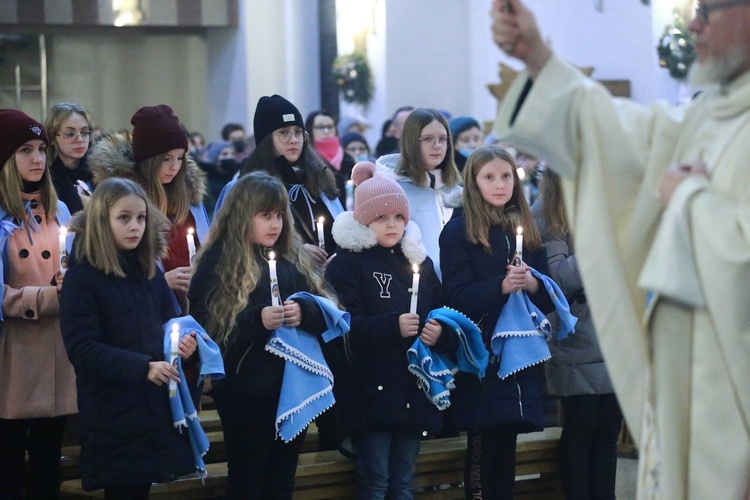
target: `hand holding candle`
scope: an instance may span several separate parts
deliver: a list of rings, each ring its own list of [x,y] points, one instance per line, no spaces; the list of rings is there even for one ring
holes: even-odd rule
[[[316,224],[318,239],[318,244],[319,248],[325,250],[324,226],[324,218],[320,217]]]
[[[281,305],[279,288],[278,285],[275,256],[274,252],[270,252],[268,261],[269,267],[270,282],[271,292],[272,306],[279,306]]]
[[[415,314],[417,313],[418,293],[419,284],[420,278],[418,265],[414,264],[413,266],[413,279],[412,283],[411,294],[410,313]]]
[[[196,248],[194,236],[194,228],[189,228],[187,234],[187,242],[189,257],[189,261],[191,268],[194,264],[194,260],[196,253]]]
[[[65,226],[61,226],[59,232],[59,247],[60,273],[64,275],[67,269],[67,250],[66,243],[67,233],[67,229]]]
[[[177,366],[179,353],[179,346],[178,348],[180,334],[178,325],[175,323],[172,328],[172,332],[170,334],[170,364],[177,370]],[[177,382],[171,378],[169,384],[169,397],[172,398],[177,396]]]

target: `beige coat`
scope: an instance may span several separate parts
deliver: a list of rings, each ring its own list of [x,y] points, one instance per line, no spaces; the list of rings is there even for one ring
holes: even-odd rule
[[[59,324],[59,306],[56,286],[51,286],[50,282],[59,268],[59,225],[55,219],[47,220],[40,204],[32,213],[41,217],[39,232],[31,232],[32,245],[26,229],[15,229],[8,241],[9,272],[6,277],[2,305],[4,319],[0,332],[0,418],[11,419],[51,417],[77,413],[75,374],[64,347]],[[26,200],[36,197],[24,195]]]
[[[709,90],[683,110],[660,103],[644,106],[610,96],[603,88],[554,55],[536,80],[513,125],[509,124],[527,76],[522,74],[513,84],[499,113],[495,131],[512,144],[546,159],[565,179],[567,209],[574,227],[579,263],[605,358],[624,412],[641,450],[642,472],[639,495],[666,499],[745,498],[750,476],[750,284],[750,72],[723,91]],[[679,186],[666,210],[662,211],[657,190],[664,172],[672,162],[694,163],[700,156],[708,166],[710,177],[693,176]],[[655,294],[646,312],[646,290]]]

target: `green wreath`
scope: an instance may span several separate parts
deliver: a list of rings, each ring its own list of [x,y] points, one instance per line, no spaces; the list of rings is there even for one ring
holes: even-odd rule
[[[354,53],[338,56],[334,62],[333,67],[333,71],[338,87],[343,99],[347,102],[368,106],[372,99],[373,95],[373,89],[372,74],[367,59],[364,54],[357,52],[352,52]]]
[[[676,14],[673,26],[667,26],[664,33],[659,40],[657,47],[660,66],[668,69],[671,76],[678,80],[682,80],[687,77],[690,66],[695,60],[696,56],[692,33],[688,30],[682,17]]]

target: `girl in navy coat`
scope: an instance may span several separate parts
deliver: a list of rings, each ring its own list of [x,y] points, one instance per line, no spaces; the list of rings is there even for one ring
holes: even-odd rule
[[[164,357],[164,333],[161,325],[176,315],[171,294],[163,275],[156,266],[159,241],[157,223],[164,216],[149,203],[144,190],[131,180],[113,178],[99,185],[86,208],[72,222],[76,237],[72,267],[66,274],[60,302],[61,327],[67,353],[76,371],[81,440],[81,476],[85,490],[104,488],[106,498],[147,498],[152,483],[169,481],[195,470],[187,434],[182,435],[173,427],[168,398],[168,381],[179,380],[177,371]],[[194,354],[197,344],[193,337],[184,336],[179,345],[180,355],[185,361]]]
[[[296,292],[305,291],[317,295],[327,295],[320,278],[313,272],[312,261],[294,230],[287,192],[281,181],[264,172],[252,172],[240,178],[226,196],[226,206],[217,213],[208,239],[198,256],[195,275],[188,294],[192,313],[223,350],[226,378],[214,382],[210,394],[213,398],[222,421],[228,461],[227,498],[291,498],[298,457],[304,440],[304,431],[287,443],[277,438],[275,425],[286,361],[264,349],[273,332],[283,325],[321,336],[327,328],[320,309],[313,299],[294,299],[275,306],[272,302],[272,293],[282,300]],[[270,279],[270,260],[276,262],[277,286],[272,289]]]
[[[440,285],[421,239],[419,228],[409,220],[409,204],[402,188],[393,180],[381,175],[373,175],[375,165],[366,161],[355,166],[352,177],[357,186],[354,211],[341,214],[334,224],[333,232],[339,251],[328,266],[326,276],[351,316],[351,331],[337,341],[341,357],[337,365],[335,390],[342,437],[352,436],[355,450],[359,498],[412,498],[413,481],[421,437],[440,430],[443,423],[442,414],[428,400],[413,374],[408,372],[407,351],[419,335],[425,345],[448,351],[451,338],[435,320],[423,321],[429,311],[442,305]],[[413,265],[419,266],[420,276],[417,313],[410,312]]]
[[[444,291],[447,305],[463,312],[479,325],[488,351],[496,323],[510,293],[525,290],[542,311],[551,310],[551,302],[544,292],[544,286],[530,273],[529,268],[542,269],[546,261],[539,234],[523,194],[513,158],[504,150],[496,146],[485,146],[474,151],[470,156],[463,172],[464,188],[464,214],[452,220],[444,227],[439,240]],[[498,377],[499,357],[491,356],[486,376],[481,382],[475,377],[457,374],[456,389],[450,394],[458,427],[468,430],[468,449],[465,473],[466,498],[512,499],[515,476],[515,449],[517,433],[541,430],[543,426],[540,394],[542,375],[538,367],[527,368],[504,379]],[[518,225],[523,227],[523,264],[514,266],[515,230]]]

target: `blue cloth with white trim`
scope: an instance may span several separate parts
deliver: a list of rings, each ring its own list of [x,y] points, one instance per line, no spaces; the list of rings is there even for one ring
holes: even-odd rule
[[[286,361],[276,418],[276,432],[285,442],[289,442],[307,427],[312,420],[335,404],[333,393],[333,375],[325,360],[320,343],[315,335],[300,329],[283,326],[274,331],[265,346],[265,350],[282,358]],[[325,320],[327,329],[321,337],[325,343],[345,334],[350,328],[350,314],[341,310],[329,299],[304,292],[299,292],[290,296],[287,300],[302,298],[314,300],[320,308]]]
[[[180,381],[177,385],[177,395],[169,399],[172,416],[173,425],[181,431],[181,427],[186,427],[197,474],[203,479],[208,475],[203,458],[209,448],[209,442],[205,432],[200,424],[198,414],[192,400],[180,357],[177,356],[177,367]],[[214,342],[199,323],[191,315],[172,319],[163,325],[164,333],[164,345],[165,359],[169,361],[171,353],[171,333],[176,323],[180,336],[189,335],[191,331],[196,331],[197,349],[197,354],[200,358],[199,384],[206,375],[217,381],[225,376],[224,365],[218,345]]]
[[[489,354],[483,345],[481,332],[471,320],[460,312],[450,308],[444,307],[430,311],[426,320],[435,319],[458,335],[459,344],[455,352],[456,362],[444,354],[435,351],[426,345],[418,337],[407,352],[407,358],[409,362],[408,370],[419,378],[422,387],[427,397],[439,410],[443,410],[450,406],[449,392],[455,388],[454,375],[458,370],[477,375],[480,379],[484,377],[489,361]]]
[[[497,321],[491,340],[492,353],[500,358],[498,375],[502,380],[521,370],[550,359],[551,355],[546,341],[552,336],[551,325],[544,315],[529,298],[527,292],[523,291],[510,294]],[[541,282],[553,303],[560,320],[560,327],[555,336],[560,341],[573,332],[577,319],[571,313],[566,299],[556,283],[550,278],[531,268],[531,273]]]

